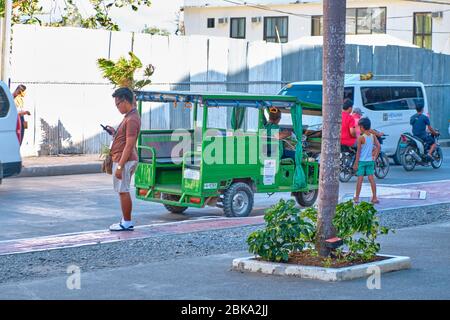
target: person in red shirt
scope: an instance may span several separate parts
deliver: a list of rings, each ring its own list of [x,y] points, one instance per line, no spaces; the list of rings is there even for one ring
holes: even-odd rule
[[[341,139],[341,145],[349,147],[356,147],[356,131],[355,127],[356,127],[355,119],[351,115],[353,108],[353,101],[350,99],[345,99],[344,101],[342,115]]]

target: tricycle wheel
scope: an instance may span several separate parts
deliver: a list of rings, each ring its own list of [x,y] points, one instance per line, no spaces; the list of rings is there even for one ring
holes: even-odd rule
[[[252,190],[248,184],[241,182],[232,184],[224,193],[223,200],[223,208],[225,216],[230,217],[247,217],[251,212],[253,207],[254,199],[254,195]]]
[[[176,214],[180,214],[184,213],[185,210],[186,212],[187,207],[164,204],[164,207],[170,212]],[[180,197],[175,195],[165,194],[163,194],[162,197],[164,200],[177,201],[178,201]]]
[[[303,207],[309,207],[313,206],[317,199],[319,190],[315,189],[316,190],[311,190],[307,192],[296,192],[294,195],[298,204]]]

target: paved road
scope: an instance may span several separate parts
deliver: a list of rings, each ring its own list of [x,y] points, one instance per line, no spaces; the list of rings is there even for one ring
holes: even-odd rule
[[[2,228],[0,235],[0,241],[5,240],[104,229],[119,219],[120,213],[118,200],[111,187],[111,177],[101,174],[90,174],[86,175],[7,179],[0,187],[0,221]],[[167,212],[162,205],[139,201],[134,201],[135,221],[138,225],[170,222],[188,219],[200,219],[221,216],[222,211],[216,208],[196,209],[188,209],[185,215],[174,215]],[[441,169],[419,168],[409,174],[398,166],[393,166],[387,178],[382,180],[382,184],[397,184],[443,180],[450,179],[450,149],[446,148],[443,153],[446,160]],[[262,215],[265,209],[282,197],[289,198],[289,194],[274,194],[271,198],[264,194],[257,195],[255,201],[255,209],[251,215]],[[354,179],[351,183],[341,185],[341,195],[353,192],[354,188]]]
[[[412,269],[381,275],[381,289],[368,290],[366,279],[334,283],[256,274],[249,274],[230,271],[232,260],[237,257],[250,255],[243,251],[203,256],[195,256],[148,262],[119,268],[112,268],[108,265],[105,269],[92,271],[86,267],[81,267],[80,290],[67,290],[67,265],[57,269],[58,276],[31,281],[21,280],[6,284],[0,284],[0,299],[179,299],[183,300],[196,299],[253,299],[258,300],[267,299],[296,300],[309,299],[402,299],[406,300],[425,299],[450,299],[450,278],[448,274],[448,262],[450,258],[450,244],[448,237],[450,230],[450,223],[441,223],[399,230],[395,233],[380,238],[384,253],[408,256],[412,258]],[[128,249],[139,251],[139,247]]]

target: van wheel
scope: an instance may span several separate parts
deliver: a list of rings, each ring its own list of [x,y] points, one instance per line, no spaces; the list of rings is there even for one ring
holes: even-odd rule
[[[294,195],[298,204],[303,207],[310,207],[314,205],[317,199],[319,191],[318,189],[314,189],[316,190],[311,190],[307,192],[296,192]]]
[[[247,217],[251,212],[253,208],[254,200],[254,195],[252,190],[248,184],[242,182],[238,182],[231,185],[224,193],[223,199],[222,203],[225,216],[228,217]]]
[[[185,213],[183,212],[187,210],[187,207],[170,205],[166,204],[163,204],[166,209],[170,212],[176,214],[180,214]],[[163,194],[162,197],[164,200],[177,201],[178,201],[180,197],[175,195],[165,194]]]

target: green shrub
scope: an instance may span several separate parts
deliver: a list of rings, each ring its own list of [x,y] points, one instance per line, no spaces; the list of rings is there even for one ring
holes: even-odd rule
[[[310,247],[315,231],[315,226],[311,222],[306,220],[301,214],[299,208],[297,208],[294,200],[285,201],[281,199],[277,204],[268,209],[264,218],[267,224],[265,229],[254,232],[248,237],[247,242],[249,245],[249,251],[259,256],[265,260],[280,262],[280,261],[287,262],[289,257],[289,253],[303,250]]]
[[[318,212],[316,208],[310,208],[300,211],[293,200],[286,201],[282,200],[268,210],[265,215],[266,227],[262,230],[254,232],[248,237],[249,251],[265,260],[279,262],[287,262],[290,253],[310,249],[313,254],[317,254],[314,248]],[[358,259],[366,261],[372,259],[380,250],[380,244],[376,242],[378,235],[387,234],[390,230],[380,225],[376,210],[372,204],[363,202],[356,205],[351,201],[338,204],[333,222],[337,232],[337,236],[343,240],[345,251],[341,249],[335,251],[335,256],[341,260],[352,261]]]
[[[342,239],[347,250],[344,254],[342,250],[339,250],[338,254],[345,256],[346,260],[353,260],[357,259],[368,260],[372,259],[380,250],[380,244],[376,242],[378,235],[382,234],[386,234],[391,230],[380,226],[379,219],[376,214],[377,212],[373,204],[363,202],[356,205],[351,201],[339,204],[336,208],[336,214],[333,223],[337,231],[337,236]]]

